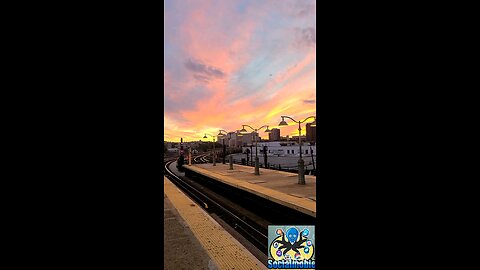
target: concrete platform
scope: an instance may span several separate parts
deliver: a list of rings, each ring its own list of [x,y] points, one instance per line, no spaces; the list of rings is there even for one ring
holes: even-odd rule
[[[304,213],[316,218],[316,176],[305,175],[305,179],[306,185],[298,185],[298,174],[260,168],[260,175],[254,175],[254,167],[233,164],[233,170],[229,170],[229,164],[217,163],[215,167],[211,163],[205,164],[183,165],[184,168],[224,183],[249,192]]]
[[[202,247],[191,231],[181,218],[169,199],[164,195],[164,269],[169,269],[173,270],[178,269],[191,269],[191,267],[198,269],[209,269],[209,264],[212,270],[214,265],[207,253]]]
[[[229,234],[199,206],[191,200],[182,192],[168,179],[164,177],[164,269],[207,269],[211,270],[216,269],[245,269],[249,270],[258,269],[268,269],[259,261],[235,239]]]

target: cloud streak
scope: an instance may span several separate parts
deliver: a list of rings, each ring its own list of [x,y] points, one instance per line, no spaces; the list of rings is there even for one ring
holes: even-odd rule
[[[296,34],[297,38],[297,42],[301,45],[311,47],[315,47],[316,45],[316,29],[312,27],[306,27],[308,28],[298,29]]]
[[[200,61],[199,60],[195,60],[190,58],[185,63],[185,68],[194,73],[194,78],[195,78],[200,81],[207,82],[211,80],[216,78],[220,79],[224,77],[225,77],[225,73],[220,69],[215,67],[206,65]]]

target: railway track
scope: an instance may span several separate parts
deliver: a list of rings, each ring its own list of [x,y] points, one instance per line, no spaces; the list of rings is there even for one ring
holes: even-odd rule
[[[261,261],[266,263],[268,254],[268,226],[276,224],[309,225],[314,225],[316,221],[314,217],[308,215],[258,196],[251,193],[219,182],[199,174],[192,173],[186,178],[172,163],[177,159],[172,159],[165,162],[164,174],[168,178],[180,189],[184,191],[191,199],[195,201],[223,226]],[[192,163],[199,163],[212,162],[208,159],[212,154],[202,154],[192,158]]]
[[[175,185],[181,189],[204,209],[211,214],[215,214],[228,224],[258,249],[265,252],[268,248],[268,238],[265,226],[265,224],[260,224],[255,222],[242,213],[245,213],[246,211],[234,208],[231,204],[229,205],[223,200],[211,193],[206,192],[203,187],[198,187],[176,175],[169,167],[175,160],[167,160],[165,164],[164,172],[166,177],[172,181]],[[209,155],[199,155],[192,159],[196,163],[204,163],[208,162],[207,157]]]
[[[193,158],[193,163],[196,164],[207,163],[209,162],[208,157],[210,155],[206,154],[202,154],[204,155],[200,155]]]

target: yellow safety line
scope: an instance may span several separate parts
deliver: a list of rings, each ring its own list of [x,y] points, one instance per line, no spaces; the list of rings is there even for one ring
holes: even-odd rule
[[[194,235],[199,241],[210,257],[221,270],[226,269],[244,269],[248,270],[259,269],[265,269],[267,268],[254,257],[217,223],[215,223],[205,214],[201,208],[180,191],[166,178],[164,178],[164,192],[182,218],[188,225]]]

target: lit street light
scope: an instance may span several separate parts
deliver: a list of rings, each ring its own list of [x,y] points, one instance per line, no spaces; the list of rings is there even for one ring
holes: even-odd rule
[[[270,129],[269,131],[268,125],[264,125],[256,129],[248,125],[242,125],[242,130],[240,130],[240,133],[244,133],[242,134],[248,133],[244,126],[246,126],[253,130],[252,134],[254,134],[255,140],[255,147],[256,151],[255,162],[255,175],[259,175],[259,162],[257,144],[257,139],[258,135],[257,131],[262,128],[266,127],[266,129],[267,130],[263,131],[268,133],[272,131]]]
[[[284,118],[288,118],[295,122],[296,123],[298,123],[299,139],[299,145],[300,157],[298,163],[299,167],[298,176],[298,184],[300,184],[304,185],[305,183],[304,166],[304,162],[302,158],[302,154],[301,145],[302,144],[301,139],[301,123],[303,123],[307,120],[311,118],[314,118],[314,120],[311,124],[312,127],[316,126],[316,117],[314,116],[310,116],[305,119],[301,121],[297,121],[292,118],[288,116],[280,116],[282,117],[282,121],[277,125],[280,126],[284,126],[289,125],[285,122]]]
[[[202,138],[207,138],[207,135],[213,138],[213,152],[212,154],[213,166],[216,166],[216,161],[215,146],[215,136],[213,136],[209,134],[206,134],[205,132],[205,136]]]

